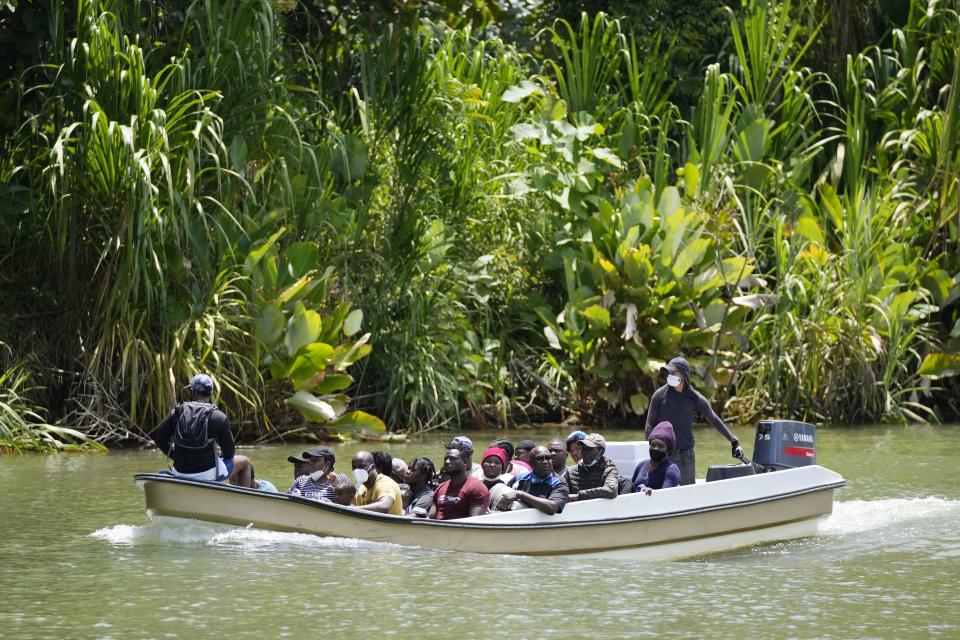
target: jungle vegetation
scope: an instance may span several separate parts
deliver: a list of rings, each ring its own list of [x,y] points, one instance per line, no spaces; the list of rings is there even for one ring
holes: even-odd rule
[[[562,2],[287,0],[1,0],[0,5],[0,280],[7,311],[0,318],[0,443],[7,449],[42,449],[140,442],[171,407],[190,374],[207,370],[218,382],[218,398],[247,442],[358,428],[419,431],[568,419],[604,426],[639,425],[664,362],[683,353],[694,367],[694,382],[733,421],[779,416],[842,424],[956,420],[960,343],[960,0],[707,0]]]

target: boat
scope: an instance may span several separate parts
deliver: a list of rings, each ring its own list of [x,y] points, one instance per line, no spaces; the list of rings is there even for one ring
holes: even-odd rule
[[[357,539],[438,550],[494,554],[545,555],[584,555],[667,560],[719,552],[764,543],[816,535],[819,521],[832,512],[835,491],[847,484],[841,475],[815,464],[785,465],[783,455],[765,456],[766,465],[755,463],[712,467],[707,477],[723,478],[653,492],[569,503],[560,514],[550,516],[533,509],[499,512],[451,521],[428,520],[375,513],[292,495],[263,492],[224,484],[187,480],[160,473],[137,474],[134,479],[144,491],[148,515],[152,518],[184,518],[244,527]],[[799,442],[810,447],[784,446],[775,450],[805,462],[811,460],[812,440]],[[797,423],[765,433],[767,442],[780,442],[782,432],[797,441]],[[623,443],[629,446],[607,447],[615,452],[645,450],[645,443]],[[762,422],[754,457],[763,446]],[[628,463],[614,459],[621,468]]]

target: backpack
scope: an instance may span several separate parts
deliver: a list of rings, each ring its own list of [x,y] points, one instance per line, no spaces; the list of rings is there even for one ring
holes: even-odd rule
[[[212,441],[208,435],[209,418],[216,409],[215,405],[208,403],[190,401],[179,404],[176,410],[178,414],[172,449],[180,448],[197,450],[206,448]]]

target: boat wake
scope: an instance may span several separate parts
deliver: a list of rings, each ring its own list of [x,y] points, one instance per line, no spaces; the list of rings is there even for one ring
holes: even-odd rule
[[[347,550],[370,546],[382,547],[396,545],[343,538],[323,537],[310,534],[279,532],[174,518],[157,517],[150,524],[141,526],[122,524],[102,528],[91,533],[90,537],[103,540],[114,546],[123,547],[155,545],[159,546],[204,544],[215,547],[237,547],[248,549],[280,546],[285,547],[302,547]]]
[[[833,513],[821,522],[818,528],[818,534],[840,536],[889,527],[908,522],[912,523],[923,520],[936,520],[949,516],[960,514],[960,502],[936,497],[898,498],[872,500],[854,500],[834,503]]]

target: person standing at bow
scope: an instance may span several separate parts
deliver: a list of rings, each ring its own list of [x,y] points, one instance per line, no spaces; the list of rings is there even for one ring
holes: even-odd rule
[[[679,467],[681,476],[680,485],[695,484],[695,463],[693,425],[694,419],[697,413],[730,442],[733,456],[738,459],[744,455],[738,439],[722,421],[702,394],[692,387],[689,377],[690,365],[683,357],[675,357],[660,370],[667,375],[667,383],[655,391],[651,399],[646,418],[645,431],[648,442],[655,426],[664,421],[671,423],[676,437],[676,449],[673,459]]]
[[[177,405],[164,421],[150,434],[157,446],[173,463],[171,470],[174,476],[186,479],[206,481],[225,481],[233,471],[235,450],[235,445],[227,416],[211,402],[214,385],[212,377],[205,374],[196,374],[185,388],[189,394],[190,400]]]

